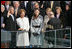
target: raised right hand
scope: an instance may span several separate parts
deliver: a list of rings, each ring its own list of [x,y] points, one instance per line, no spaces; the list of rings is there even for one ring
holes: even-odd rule
[[[10,11],[8,11],[7,16],[8,18],[11,14]]]

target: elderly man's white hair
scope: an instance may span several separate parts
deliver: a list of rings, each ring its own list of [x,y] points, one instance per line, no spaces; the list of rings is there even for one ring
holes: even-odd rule
[[[19,1],[13,1],[13,5],[14,4],[18,2],[19,4]]]
[[[5,8],[4,5],[1,5],[1,7]]]

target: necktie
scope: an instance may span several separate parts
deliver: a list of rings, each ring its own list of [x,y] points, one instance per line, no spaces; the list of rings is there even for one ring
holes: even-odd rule
[[[15,16],[17,16],[17,8],[15,11]]]
[[[53,1],[51,1],[51,10],[53,7]]]

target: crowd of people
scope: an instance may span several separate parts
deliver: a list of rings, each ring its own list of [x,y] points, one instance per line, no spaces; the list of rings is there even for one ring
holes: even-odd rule
[[[62,28],[71,27],[71,1],[1,1],[1,30],[4,31],[4,30],[7,31],[29,31],[27,32],[20,33],[12,32],[11,33],[11,42],[12,44],[10,44],[10,47],[14,47],[15,46],[20,47],[24,47],[26,48],[30,46],[31,44],[33,48],[34,47],[41,47],[42,43],[42,34],[43,34],[42,32],[52,29],[58,29]],[[14,42],[16,44],[13,44]]]

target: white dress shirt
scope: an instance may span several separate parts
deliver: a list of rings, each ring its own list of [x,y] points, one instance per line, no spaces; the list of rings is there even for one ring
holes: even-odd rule
[[[9,5],[5,5],[8,12],[9,8]]]

